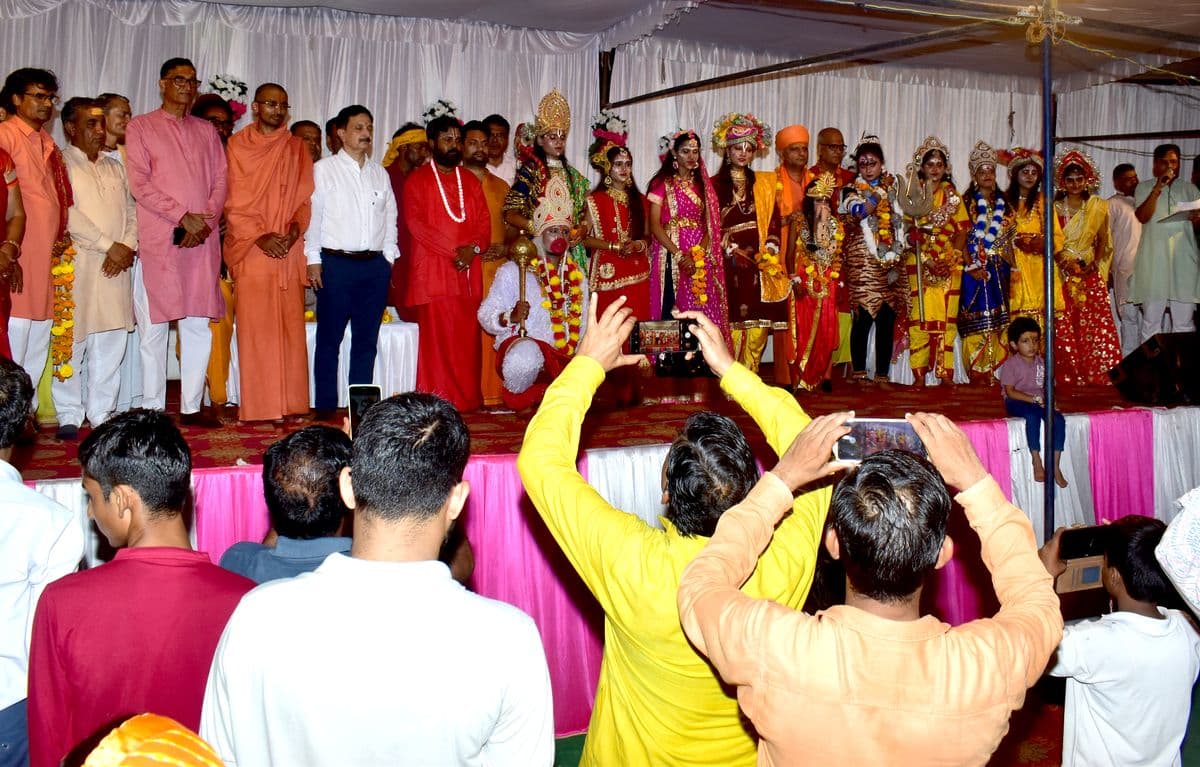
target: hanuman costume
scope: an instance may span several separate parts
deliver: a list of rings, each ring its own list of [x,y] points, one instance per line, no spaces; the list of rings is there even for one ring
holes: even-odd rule
[[[804,215],[791,235],[795,238],[794,258],[796,274],[792,279],[796,286],[794,335],[796,340],[796,357],[792,367],[792,381],[798,387],[811,391],[825,378],[840,339],[837,292],[842,270],[841,252],[845,234],[841,219],[834,213],[830,199],[836,189],[836,180],[832,174],[826,174],[808,186]]]
[[[970,226],[961,198],[950,181],[942,180],[932,191],[930,213],[910,218],[909,240],[913,247],[905,258],[910,290],[909,329],[910,363],[919,386],[931,366],[938,379],[952,381],[962,268],[962,257],[954,242]],[[951,172],[949,151],[939,139],[929,136],[913,155],[912,166],[919,169],[927,152],[936,150],[945,157],[947,177]]]
[[[975,219],[966,244],[967,264],[963,272],[958,329],[962,342],[964,362],[970,374],[990,376],[1007,356],[1005,334],[1009,319],[1007,297],[1012,255],[1012,238],[1016,225],[1013,215],[1002,192],[997,188],[989,198],[972,183],[965,200]],[[983,141],[978,141],[970,155],[969,168],[972,178],[982,167],[991,166],[994,170],[999,164],[997,152]]]
[[[1064,349],[1063,380],[1068,383],[1108,384],[1107,372],[1121,361],[1120,344],[1110,306],[1107,286],[1113,251],[1107,202],[1099,197],[1100,177],[1094,163],[1085,154],[1072,150],[1055,159],[1055,187],[1063,190],[1068,169],[1077,169],[1084,174],[1087,187],[1082,207],[1073,210],[1065,197],[1055,203],[1057,220],[1063,228],[1063,247],[1056,257],[1064,282],[1064,323],[1057,328],[1056,340],[1069,329],[1066,335],[1077,342]]]
[[[742,144],[749,144],[755,154],[764,153],[769,145],[770,129],[754,116],[731,113],[716,122],[712,136],[712,147],[725,157],[722,167],[712,178],[720,215],[721,247],[724,254],[725,280],[734,358],[756,374],[771,330],[787,331],[790,284],[780,249],[780,219],[776,203],[776,178],[772,172],[756,173],[748,167],[736,167],[728,153],[730,148]]]
[[[553,177],[562,177],[567,183],[572,204],[571,224],[572,228],[581,228],[584,222],[586,199],[589,189],[587,180],[563,158],[543,158],[534,151],[532,144],[537,138],[551,132],[569,133],[571,123],[571,115],[568,103],[558,90],[554,89],[544,96],[539,104],[536,119],[532,127],[527,124],[518,130],[518,141],[531,144],[522,152],[523,161],[517,171],[512,185],[504,203],[504,212],[516,211],[522,216],[532,220],[535,209],[545,194],[548,182]],[[587,266],[587,252],[581,243],[570,249],[573,260],[586,270]]]
[[[547,183],[546,194],[532,215],[539,255],[524,268],[512,260],[500,265],[490,291],[476,312],[480,325],[495,338],[498,366],[504,387],[502,395],[506,406],[518,412],[539,404],[547,387],[570,360],[586,327],[588,312],[589,288],[581,267],[566,252],[565,241],[560,243],[563,249],[557,259],[548,258],[541,234],[552,227],[571,227],[573,218],[571,197],[565,179],[554,177]],[[523,322],[511,322],[511,311],[521,299],[529,305],[528,315]],[[524,281],[524,298],[520,293]]]

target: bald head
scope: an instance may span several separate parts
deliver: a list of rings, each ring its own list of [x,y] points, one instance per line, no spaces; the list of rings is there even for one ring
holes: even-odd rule
[[[846,152],[845,142],[842,133],[837,128],[827,127],[820,130],[817,136],[817,152],[818,164],[824,171],[833,172],[840,168]]]
[[[265,83],[256,88],[252,110],[257,126],[265,133],[269,133],[284,127],[287,123],[289,108],[287,91],[281,86],[274,83]]]

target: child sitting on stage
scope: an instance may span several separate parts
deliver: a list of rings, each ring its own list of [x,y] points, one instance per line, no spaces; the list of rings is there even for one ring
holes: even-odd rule
[[[1046,472],[1040,453],[1042,426],[1046,416],[1042,392],[1045,379],[1044,361],[1039,355],[1042,328],[1030,317],[1019,317],[1010,324],[1007,332],[1010,355],[995,373],[999,380],[1004,398],[1006,413],[1011,417],[1021,417],[1025,422],[1025,430],[1032,458],[1034,479],[1038,482],[1045,482]],[[1065,442],[1065,418],[1056,410],[1053,414],[1054,421],[1053,440],[1053,465],[1055,482],[1064,489],[1068,484],[1060,468],[1060,461]]]

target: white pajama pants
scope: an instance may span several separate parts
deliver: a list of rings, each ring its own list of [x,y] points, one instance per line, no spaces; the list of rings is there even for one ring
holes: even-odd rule
[[[8,326],[9,340],[13,361],[20,365],[30,376],[34,389],[32,408],[35,413],[38,408],[38,398],[37,387],[48,362],[52,320],[34,320],[11,317]]]
[[[1117,318],[1122,357],[1127,356],[1138,348],[1141,342],[1140,332],[1141,316],[1138,305],[1126,303],[1120,306]]]
[[[1196,307],[1195,303],[1172,301],[1143,302],[1140,332],[1140,342],[1144,343],[1156,334],[1163,331],[1163,325],[1164,315],[1169,307],[1171,314],[1171,332],[1190,332],[1196,329],[1193,318]]]
[[[81,426],[85,417],[93,428],[105,422],[116,409],[120,385],[120,369],[125,357],[128,332],[122,328],[94,333],[74,341],[70,364],[75,374],[63,381],[53,378],[51,388],[59,425]]]
[[[169,322],[153,323],[150,317],[150,307],[139,260],[134,266],[133,283],[134,316],[140,337],[140,357],[142,365],[142,408],[165,410]],[[199,413],[206,384],[206,377],[212,341],[209,317],[184,317],[176,321],[180,348],[181,414]]]

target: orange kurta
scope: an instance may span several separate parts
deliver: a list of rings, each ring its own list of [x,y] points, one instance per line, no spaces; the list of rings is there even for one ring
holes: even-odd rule
[[[283,129],[265,135],[253,124],[229,138],[229,189],[225,212],[227,224],[225,258],[240,298],[235,305],[241,387],[240,417],[244,420],[268,420],[309,411],[307,349],[305,340],[304,293],[307,276],[302,237],[297,239],[284,259],[273,258],[257,246],[256,240],[265,233],[286,234],[294,222],[303,233],[309,225],[314,166],[303,142]]]
[[[484,406],[501,406],[503,388],[502,381],[496,368],[495,338],[481,328],[482,369],[481,374],[481,384]],[[505,225],[503,219],[503,202],[510,188],[509,184],[493,174],[485,172],[482,181],[484,194],[491,217],[491,243],[496,244],[503,244],[505,240]],[[494,260],[484,261],[482,265],[483,295],[487,295],[499,267],[506,260],[502,257],[498,257]]]
[[[0,124],[0,147],[10,155],[16,167],[26,218],[26,227],[21,246],[21,263],[24,281],[22,292],[12,294],[11,317],[45,321],[52,317],[52,292],[50,280],[51,249],[62,230],[63,214],[51,164],[51,157],[57,150],[54,140],[45,130],[35,130],[20,117],[13,117]]]

